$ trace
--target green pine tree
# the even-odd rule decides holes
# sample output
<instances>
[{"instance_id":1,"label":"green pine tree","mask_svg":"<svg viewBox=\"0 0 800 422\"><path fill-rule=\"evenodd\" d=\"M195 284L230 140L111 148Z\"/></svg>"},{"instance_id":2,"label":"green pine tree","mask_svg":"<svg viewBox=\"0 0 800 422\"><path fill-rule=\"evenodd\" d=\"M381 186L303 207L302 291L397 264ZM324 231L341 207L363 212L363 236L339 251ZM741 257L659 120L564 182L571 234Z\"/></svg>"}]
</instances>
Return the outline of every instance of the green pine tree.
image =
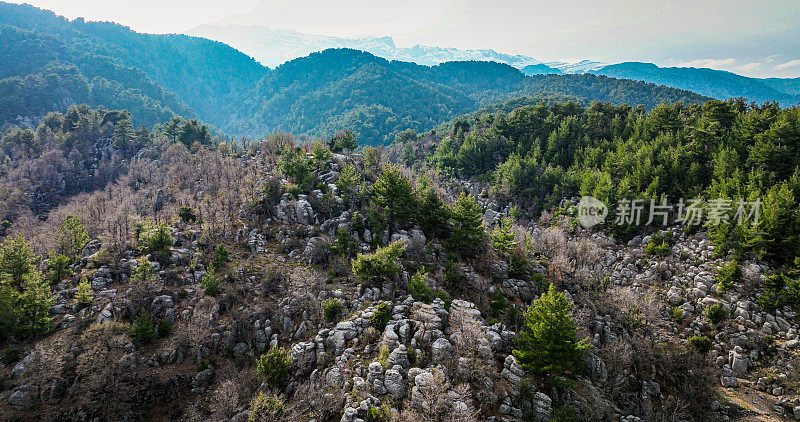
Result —
<instances>
[{"instance_id":1,"label":"green pine tree","mask_svg":"<svg viewBox=\"0 0 800 422\"><path fill-rule=\"evenodd\" d=\"M416 212L416 222L428 236L437 237L443 235L447 230L448 210L434 188L432 180L426 176L422 176L417 183L416 198L417 207Z\"/></svg>"},{"instance_id":2,"label":"green pine tree","mask_svg":"<svg viewBox=\"0 0 800 422\"><path fill-rule=\"evenodd\" d=\"M139 282L144 283L149 281L152 279L154 271L154 266L145 256L139 260L141 261L136 268L136 270L131 278L132 282Z\"/></svg>"},{"instance_id":3,"label":"green pine tree","mask_svg":"<svg viewBox=\"0 0 800 422\"><path fill-rule=\"evenodd\" d=\"M390 230L394 230L396 225L409 222L411 219L415 204L412 186L408 179L401 172L400 167L390 164L386 164L373 187L374 200L373 201L374 211L378 219L383 223L389 225Z\"/></svg>"},{"instance_id":4,"label":"green pine tree","mask_svg":"<svg viewBox=\"0 0 800 422\"><path fill-rule=\"evenodd\" d=\"M73 259L77 257L80 253L85 245L90 239L87 231L83 223L76 216L68 215L59 227L56 237L56 252L67 256Z\"/></svg>"},{"instance_id":5,"label":"green pine tree","mask_svg":"<svg viewBox=\"0 0 800 422\"><path fill-rule=\"evenodd\" d=\"M56 301L50 289L48 282L38 270L34 270L23 276L22 290L18 297L16 312L18 316L17 332L23 335L29 335L42 334L49 331L51 319L49 316L49 311Z\"/></svg>"},{"instance_id":6,"label":"green pine tree","mask_svg":"<svg viewBox=\"0 0 800 422\"><path fill-rule=\"evenodd\" d=\"M22 285L24 276L34 270L34 265L37 259L35 255L32 247L23 236L19 235L7 237L0 247L0 279L4 276L8 277L9 284L13 287L18 287Z\"/></svg>"},{"instance_id":7,"label":"green pine tree","mask_svg":"<svg viewBox=\"0 0 800 422\"><path fill-rule=\"evenodd\" d=\"M406 250L406 244L403 240L398 240L385 247L379 248L371 255L358 254L352 265L352 270L354 275L364 282L373 281L383 281L400 272L402 268L399 258Z\"/></svg>"},{"instance_id":8,"label":"green pine tree","mask_svg":"<svg viewBox=\"0 0 800 422\"><path fill-rule=\"evenodd\" d=\"M490 234L494 247L503 254L509 256L518 243L515 240L515 234L511 232L510 228L512 223L510 219L504 218L499 226L492 230Z\"/></svg>"},{"instance_id":9,"label":"green pine tree","mask_svg":"<svg viewBox=\"0 0 800 422\"><path fill-rule=\"evenodd\" d=\"M485 238L484 225L481 211L474 197L473 196L462 193L450 208L451 230L451 234L446 243L449 248L464 254L473 255L483 248Z\"/></svg>"},{"instance_id":10,"label":"green pine tree","mask_svg":"<svg viewBox=\"0 0 800 422\"><path fill-rule=\"evenodd\" d=\"M564 293L556 291L552 283L548 290L524 312L525 326L518 340L518 348L513 350L513 355L524 369L530 372L540 374L549 373L558 375L579 374L583 365L582 357L585 350L589 348L589 344L584 340L578 340L576 328L572 316L573 305L569 301Z\"/></svg>"},{"instance_id":11,"label":"green pine tree","mask_svg":"<svg viewBox=\"0 0 800 422\"><path fill-rule=\"evenodd\" d=\"M57 284L73 273L69 266L73 263L73 259L65 255L55 253L55 251L51 251L48 260L48 279L51 284Z\"/></svg>"},{"instance_id":12,"label":"green pine tree","mask_svg":"<svg viewBox=\"0 0 800 422\"><path fill-rule=\"evenodd\" d=\"M92 302L93 296L91 285L87 278L84 277L78 285L75 295L75 300L78 304L86 306Z\"/></svg>"},{"instance_id":13,"label":"green pine tree","mask_svg":"<svg viewBox=\"0 0 800 422\"><path fill-rule=\"evenodd\" d=\"M151 314L143 309L138 315L131 326L129 334L134 339L146 344L153 340L155 337L156 326Z\"/></svg>"}]
</instances>

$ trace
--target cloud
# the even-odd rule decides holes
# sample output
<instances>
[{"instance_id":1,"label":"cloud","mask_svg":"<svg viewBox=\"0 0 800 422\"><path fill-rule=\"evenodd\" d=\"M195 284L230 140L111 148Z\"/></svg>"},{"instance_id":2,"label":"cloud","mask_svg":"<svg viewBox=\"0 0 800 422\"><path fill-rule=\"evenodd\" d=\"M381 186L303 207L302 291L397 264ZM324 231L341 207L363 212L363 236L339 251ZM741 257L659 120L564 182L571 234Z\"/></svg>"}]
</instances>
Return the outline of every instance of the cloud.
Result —
<instances>
[{"instance_id":1,"label":"cloud","mask_svg":"<svg viewBox=\"0 0 800 422\"><path fill-rule=\"evenodd\" d=\"M684 67L716 68L730 66L734 64L735 60L734 58L716 59L707 58L705 59L699 59L686 62L680 64L679 66Z\"/></svg>"},{"instance_id":2,"label":"cloud","mask_svg":"<svg viewBox=\"0 0 800 422\"><path fill-rule=\"evenodd\" d=\"M797 60L792 60L776 66L775 67L776 70L783 70L796 67L800 67L800 59L795 59Z\"/></svg>"},{"instance_id":3,"label":"cloud","mask_svg":"<svg viewBox=\"0 0 800 422\"><path fill-rule=\"evenodd\" d=\"M749 63L736 67L735 69L742 71L752 71L757 69L761 67L761 63L757 62L751 62L753 63Z\"/></svg>"},{"instance_id":4,"label":"cloud","mask_svg":"<svg viewBox=\"0 0 800 422\"><path fill-rule=\"evenodd\" d=\"M765 59L766 62L773 62L778 58L782 56L782 54L775 54L767 57Z\"/></svg>"}]
</instances>

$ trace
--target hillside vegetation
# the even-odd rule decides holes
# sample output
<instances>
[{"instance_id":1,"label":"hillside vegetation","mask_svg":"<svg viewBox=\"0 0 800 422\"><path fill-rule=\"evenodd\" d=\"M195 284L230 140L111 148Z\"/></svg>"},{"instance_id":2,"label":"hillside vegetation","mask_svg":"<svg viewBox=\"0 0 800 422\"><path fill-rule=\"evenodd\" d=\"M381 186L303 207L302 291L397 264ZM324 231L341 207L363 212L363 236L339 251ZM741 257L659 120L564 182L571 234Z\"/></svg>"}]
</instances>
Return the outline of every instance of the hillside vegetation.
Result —
<instances>
[{"instance_id":1,"label":"hillside vegetation","mask_svg":"<svg viewBox=\"0 0 800 422\"><path fill-rule=\"evenodd\" d=\"M451 62L431 67L386 60L355 50L326 50L269 70L226 45L188 36L138 34L120 25L66 20L32 7L1 4L0 12L0 150L0 420L89 421L120 420L382 422L710 421L800 419L800 107L709 99L687 91L596 75L525 75L507 65L482 62Z\"/></svg>"},{"instance_id":2,"label":"hillside vegetation","mask_svg":"<svg viewBox=\"0 0 800 422\"><path fill-rule=\"evenodd\" d=\"M351 152L357 145L353 132L340 132L326 141L300 145L286 132L249 144L212 143L208 129L193 120L170 120L150 130L133 131L129 113L81 106L49 114L35 130L16 129L2 136L3 221L0 236L0 380L0 418L70 419L78 413L103 419L150 418L154 412L180 420L321 420L546 421L554 418L616 420L727 420L759 414L791 415L800 383L796 370L798 286L797 235L796 179L797 110L714 101L698 106L662 105L651 111L606 103L581 104L555 101L465 117L424 136L405 130L391 147ZM586 230L576 223L576 192L583 190L613 202L623 195L736 194L740 181L764 185L763 221L740 232L718 227L638 227L634 233L601 226ZM694 162L692 177L669 170L667 158ZM741 151L746 160L727 173L724 164ZM637 184L639 171L655 171L642 176L667 183ZM788 160L780 167L763 159Z\"/></svg>"},{"instance_id":3,"label":"hillside vegetation","mask_svg":"<svg viewBox=\"0 0 800 422\"><path fill-rule=\"evenodd\" d=\"M738 200L754 201L758 199L774 208L774 212L764 213L758 226L746 230L733 224L710 224L709 231L723 253L733 249L740 254L751 248L763 256L791 263L800 253L797 199L800 195L800 114L798 108L782 109L774 103L757 106L738 100L722 101L712 100L701 105L663 104L648 112L642 109L596 102L585 107L573 102L558 102L527 105L507 111L507 107L474 114L443 126L436 134L415 140L416 136L401 137L393 146L399 159L408 165L428 163L443 173L472 180L491 187L493 193L535 215L558 206L563 198L590 195L603 201L613 210L620 200L643 198L647 204L642 213L643 222L648 220L649 199L677 204L680 199L731 200L731 216ZM613 228L625 239L636 233L629 229Z\"/></svg>"}]
</instances>

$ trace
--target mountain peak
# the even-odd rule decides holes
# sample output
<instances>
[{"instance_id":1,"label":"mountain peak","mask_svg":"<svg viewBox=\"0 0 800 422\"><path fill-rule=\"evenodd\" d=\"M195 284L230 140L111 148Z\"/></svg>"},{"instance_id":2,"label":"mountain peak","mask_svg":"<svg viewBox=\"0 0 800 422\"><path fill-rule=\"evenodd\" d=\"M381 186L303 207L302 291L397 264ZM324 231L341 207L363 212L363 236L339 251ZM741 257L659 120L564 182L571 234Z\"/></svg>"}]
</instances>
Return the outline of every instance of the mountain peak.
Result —
<instances>
[{"instance_id":1,"label":"mountain peak","mask_svg":"<svg viewBox=\"0 0 800 422\"><path fill-rule=\"evenodd\" d=\"M372 39L376 42L385 44L386 46L390 48L395 49L397 48L392 37L388 36L383 36L385 37L380 37L374 38Z\"/></svg>"},{"instance_id":2,"label":"mountain peak","mask_svg":"<svg viewBox=\"0 0 800 422\"><path fill-rule=\"evenodd\" d=\"M391 36L381 36L357 38L349 38L299 33L291 30L273 30L255 25L225 25L220 23L200 26L187 32L190 34L221 41L237 48L254 57L265 66L274 67L291 60L330 48L350 48L365 51L388 60L411 62L428 66L432 66L451 61L492 61L506 64L519 69L529 65L541 64L541 60L525 55L503 53L492 49L464 49L416 44L410 47L398 47ZM589 60L576 62L554 61L546 63L550 68L558 69L563 73L580 73L602 67L602 63Z\"/></svg>"}]
</instances>

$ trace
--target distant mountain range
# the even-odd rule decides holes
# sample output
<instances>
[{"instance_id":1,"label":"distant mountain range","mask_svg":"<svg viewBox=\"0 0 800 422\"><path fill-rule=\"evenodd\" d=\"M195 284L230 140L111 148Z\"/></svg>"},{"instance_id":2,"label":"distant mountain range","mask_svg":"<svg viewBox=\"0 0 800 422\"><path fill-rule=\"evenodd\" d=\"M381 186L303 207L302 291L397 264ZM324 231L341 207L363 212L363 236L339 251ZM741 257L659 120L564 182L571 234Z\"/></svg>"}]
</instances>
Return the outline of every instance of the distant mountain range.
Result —
<instances>
[{"instance_id":1,"label":"distant mountain range","mask_svg":"<svg viewBox=\"0 0 800 422\"><path fill-rule=\"evenodd\" d=\"M776 101L782 105L788 106L799 103L800 79L762 79L746 77L729 72L704 68L678 67L659 67L651 63L627 62L608 66L588 72L594 74L617 78L637 80L688 90L704 95L721 99L736 97L743 97L756 102Z\"/></svg>"},{"instance_id":2,"label":"distant mountain range","mask_svg":"<svg viewBox=\"0 0 800 422\"><path fill-rule=\"evenodd\" d=\"M260 137L279 130L312 136L328 136L336 130L353 129L362 144L391 143L396 133L408 128L422 133L458 116L498 104L529 104L540 100L571 99L581 103L600 101L652 108L663 102L702 103L710 96L655 84L604 76L604 67L591 73L568 73L582 66L591 71L589 62L562 69L519 56L510 56L487 52L467 52L477 58L493 57L514 62L514 66L494 60L450 61L426 66L409 61L389 60L367 52L343 48L329 49L297 58L270 69L227 44L193 36L140 34L118 24L66 19L32 6L0 3L0 108L0 131L12 124L31 127L49 111L65 111L70 105L83 103L114 109L127 109L135 116L134 124L151 126L177 115L201 120L232 136ZM769 95L798 87L793 80L775 80L757 86ZM460 57L457 50L419 48L430 58ZM648 66L649 72L630 73L625 76L654 78L661 72ZM384 39L385 51L392 51L393 44ZM414 48L401 50L412 55ZM780 100L792 100L785 94Z\"/></svg>"},{"instance_id":3,"label":"distant mountain range","mask_svg":"<svg viewBox=\"0 0 800 422\"><path fill-rule=\"evenodd\" d=\"M505 54L492 50L464 50L431 46L417 45L410 47L397 47L392 37L347 38L299 33L291 30L277 30L257 25L215 25L211 24L199 26L185 33L226 43L252 56L266 66L273 68L290 60L332 48L347 48L364 51L385 59L410 62L430 66L453 61L492 61L506 64L519 69L532 65L542 65L559 70L563 73L581 73L603 67L603 63L586 60L575 62L543 62L530 56Z\"/></svg>"},{"instance_id":4,"label":"distant mountain range","mask_svg":"<svg viewBox=\"0 0 800 422\"><path fill-rule=\"evenodd\" d=\"M712 98L723 99L743 97L755 102L776 101L785 107L800 103L800 78L790 79L771 78L767 79L750 78L724 71L700 68L659 67L650 63L631 62L608 65L596 61L584 60L573 62L554 61L545 62L529 56L504 54L493 50L464 50L418 45L411 47L397 47L391 37L347 38L305 34L287 30L276 30L256 25L203 25L188 31L189 34L220 41L233 46L250 55L266 66L274 67L293 59L330 48L349 48L368 52L379 57L431 66L452 61L492 61L505 64L519 69L526 75L551 75L589 73L616 78L636 80L692 91Z\"/></svg>"}]
</instances>

